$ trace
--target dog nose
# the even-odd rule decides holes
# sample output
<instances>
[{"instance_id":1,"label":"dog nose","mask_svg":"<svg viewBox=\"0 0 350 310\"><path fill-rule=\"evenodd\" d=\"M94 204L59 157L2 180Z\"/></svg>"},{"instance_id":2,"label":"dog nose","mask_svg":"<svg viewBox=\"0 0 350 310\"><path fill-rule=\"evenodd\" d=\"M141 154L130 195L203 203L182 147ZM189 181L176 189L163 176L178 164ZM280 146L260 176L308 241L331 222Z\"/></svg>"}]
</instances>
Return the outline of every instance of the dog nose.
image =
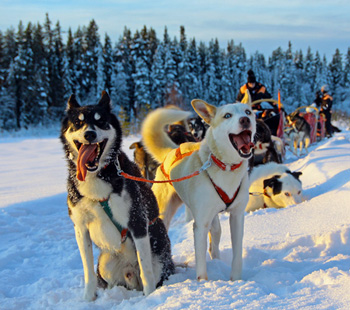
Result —
<instances>
[{"instance_id":1,"label":"dog nose","mask_svg":"<svg viewBox=\"0 0 350 310\"><path fill-rule=\"evenodd\" d=\"M239 121L243 128L248 128L250 125L250 119L247 117L241 117Z\"/></svg>"},{"instance_id":2,"label":"dog nose","mask_svg":"<svg viewBox=\"0 0 350 310\"><path fill-rule=\"evenodd\" d=\"M84 137L87 141L91 143L91 142L95 140L97 136L95 131L86 131L84 135Z\"/></svg>"}]
</instances>

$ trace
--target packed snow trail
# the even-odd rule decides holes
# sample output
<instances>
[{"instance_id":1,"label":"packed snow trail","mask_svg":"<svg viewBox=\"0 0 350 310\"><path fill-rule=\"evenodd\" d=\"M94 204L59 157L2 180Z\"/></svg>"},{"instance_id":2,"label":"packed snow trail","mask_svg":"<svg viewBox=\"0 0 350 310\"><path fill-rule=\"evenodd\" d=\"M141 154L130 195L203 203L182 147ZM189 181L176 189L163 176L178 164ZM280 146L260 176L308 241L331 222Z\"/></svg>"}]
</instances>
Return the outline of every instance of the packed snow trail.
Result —
<instances>
[{"instance_id":1,"label":"packed snow trail","mask_svg":"<svg viewBox=\"0 0 350 310\"><path fill-rule=\"evenodd\" d=\"M197 282L195 274L192 223L184 222L184 207L176 215L169 231L174 259L178 264L189 264L187 268L178 267L177 272L164 285L146 298L141 292L129 291L121 287L115 287L110 290L99 290L99 296L95 302L88 303L83 300L83 269L75 239L73 225L67 213L65 185L66 169L62 148L57 138L1 139L0 169L0 309L175 309L347 309L350 302L350 239L350 132L343 132L312 146L308 155L298 159L288 151L287 163L291 170L301 170L305 199L303 203L280 210L266 209L246 214L245 226L242 281L230 282L229 278L232 254L227 213L219 215L222 224L221 259L211 261L207 254L209 281ZM124 142L124 150L132 157L128 146L138 137L129 137ZM96 262L98 250L94 249Z\"/></svg>"}]
</instances>

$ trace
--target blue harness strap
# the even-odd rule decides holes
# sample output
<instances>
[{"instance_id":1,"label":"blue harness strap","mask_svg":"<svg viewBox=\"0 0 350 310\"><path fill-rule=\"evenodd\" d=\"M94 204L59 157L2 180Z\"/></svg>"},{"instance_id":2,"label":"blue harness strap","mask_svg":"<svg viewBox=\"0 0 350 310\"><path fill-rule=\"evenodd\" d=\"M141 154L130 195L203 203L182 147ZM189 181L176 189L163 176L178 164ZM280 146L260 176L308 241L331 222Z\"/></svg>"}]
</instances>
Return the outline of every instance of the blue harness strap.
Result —
<instances>
[{"instance_id":1,"label":"blue harness strap","mask_svg":"<svg viewBox=\"0 0 350 310\"><path fill-rule=\"evenodd\" d=\"M112 222L120 233L121 235L121 242L123 243L125 242L127 238L128 228L124 228L121 224L114 219L113 216L111 209L108 202L109 202L109 199L107 199L99 201L100 204L103 209ZM158 220L158 216L148 223L148 226L152 226Z\"/></svg>"}]
</instances>

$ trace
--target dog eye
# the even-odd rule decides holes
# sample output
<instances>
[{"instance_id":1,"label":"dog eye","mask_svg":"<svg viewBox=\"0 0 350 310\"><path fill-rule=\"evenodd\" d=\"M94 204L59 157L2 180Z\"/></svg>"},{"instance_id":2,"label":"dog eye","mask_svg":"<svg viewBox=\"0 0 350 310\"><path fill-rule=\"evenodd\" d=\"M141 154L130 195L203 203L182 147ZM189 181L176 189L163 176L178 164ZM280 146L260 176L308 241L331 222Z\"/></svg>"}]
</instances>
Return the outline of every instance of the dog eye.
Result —
<instances>
[{"instance_id":1,"label":"dog eye","mask_svg":"<svg viewBox=\"0 0 350 310\"><path fill-rule=\"evenodd\" d=\"M77 120L74 121L74 126L76 127L80 127L82 122L81 121L77 119Z\"/></svg>"},{"instance_id":2,"label":"dog eye","mask_svg":"<svg viewBox=\"0 0 350 310\"><path fill-rule=\"evenodd\" d=\"M297 194L300 195L301 194L301 190L300 192L299 190Z\"/></svg>"},{"instance_id":3,"label":"dog eye","mask_svg":"<svg viewBox=\"0 0 350 310\"><path fill-rule=\"evenodd\" d=\"M232 114L230 113L226 113L224 116L225 119L231 118L232 116Z\"/></svg>"},{"instance_id":4,"label":"dog eye","mask_svg":"<svg viewBox=\"0 0 350 310\"><path fill-rule=\"evenodd\" d=\"M288 192L285 192L285 194L288 198L289 197L292 195Z\"/></svg>"},{"instance_id":5,"label":"dog eye","mask_svg":"<svg viewBox=\"0 0 350 310\"><path fill-rule=\"evenodd\" d=\"M247 110L244 112L248 115L251 115L253 113L249 110Z\"/></svg>"}]
</instances>

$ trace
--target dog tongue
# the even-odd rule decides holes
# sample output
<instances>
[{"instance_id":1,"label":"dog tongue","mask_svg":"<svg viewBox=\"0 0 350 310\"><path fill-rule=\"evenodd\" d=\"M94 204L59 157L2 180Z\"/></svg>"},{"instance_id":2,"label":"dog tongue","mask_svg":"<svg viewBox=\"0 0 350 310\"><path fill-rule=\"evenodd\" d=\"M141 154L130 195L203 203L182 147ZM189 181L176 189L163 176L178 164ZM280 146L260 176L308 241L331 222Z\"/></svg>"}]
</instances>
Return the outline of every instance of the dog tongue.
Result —
<instances>
[{"instance_id":1,"label":"dog tongue","mask_svg":"<svg viewBox=\"0 0 350 310\"><path fill-rule=\"evenodd\" d=\"M251 150L250 149L254 147L254 145L251 141L251 138L249 133L247 132L242 132L242 133L236 136L235 136L234 140L236 144L238 149L244 151L242 152L247 153Z\"/></svg>"},{"instance_id":2,"label":"dog tongue","mask_svg":"<svg viewBox=\"0 0 350 310\"><path fill-rule=\"evenodd\" d=\"M77 162L77 176L78 180L83 181L85 181L85 179L87 172L86 163L89 162L93 161L97 155L97 144L83 144L80 148L79 150Z\"/></svg>"}]
</instances>

